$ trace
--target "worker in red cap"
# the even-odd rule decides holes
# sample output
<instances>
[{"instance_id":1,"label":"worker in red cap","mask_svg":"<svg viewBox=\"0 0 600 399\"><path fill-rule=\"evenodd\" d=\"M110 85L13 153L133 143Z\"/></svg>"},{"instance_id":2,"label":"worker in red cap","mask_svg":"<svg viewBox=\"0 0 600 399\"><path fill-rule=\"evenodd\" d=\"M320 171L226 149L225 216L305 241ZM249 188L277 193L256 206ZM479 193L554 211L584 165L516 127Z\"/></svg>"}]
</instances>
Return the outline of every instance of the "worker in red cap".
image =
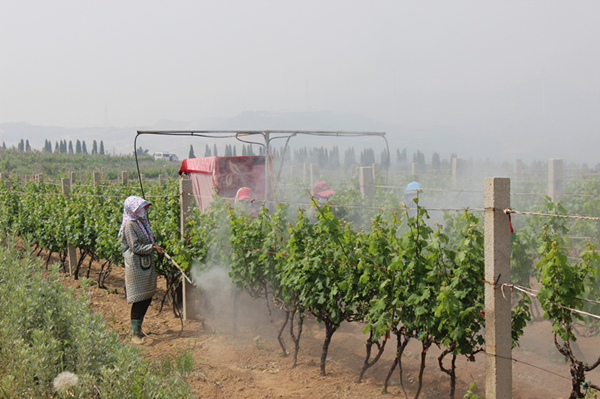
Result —
<instances>
[{"instance_id":1,"label":"worker in red cap","mask_svg":"<svg viewBox=\"0 0 600 399\"><path fill-rule=\"evenodd\" d=\"M255 201L253 194L251 189L247 187L243 187L238 190L236 194L235 203L239 205L239 207L245 211L250 213L252 216L256 217L258 213L257 212L253 205Z\"/></svg>"},{"instance_id":2,"label":"worker in red cap","mask_svg":"<svg viewBox=\"0 0 600 399\"><path fill-rule=\"evenodd\" d=\"M315 197L319 202L319 203L323 203L327 201L331 195L335 194L335 191L331 189L327 182L325 181L318 181L320 182L316 182L313 186L313 194Z\"/></svg>"}]
</instances>

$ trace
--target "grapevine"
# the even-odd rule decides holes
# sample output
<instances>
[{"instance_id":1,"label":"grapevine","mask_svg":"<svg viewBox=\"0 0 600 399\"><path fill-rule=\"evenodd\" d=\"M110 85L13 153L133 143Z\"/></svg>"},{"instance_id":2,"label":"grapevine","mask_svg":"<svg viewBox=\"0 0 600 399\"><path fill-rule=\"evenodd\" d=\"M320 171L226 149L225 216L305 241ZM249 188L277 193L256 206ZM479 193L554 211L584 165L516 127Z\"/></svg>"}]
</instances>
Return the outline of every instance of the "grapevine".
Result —
<instances>
[{"instance_id":1,"label":"grapevine","mask_svg":"<svg viewBox=\"0 0 600 399\"><path fill-rule=\"evenodd\" d=\"M456 396L456 357L464 356L471 361L484 349L484 255L482 222L471 212L445 216L444 226L430 223L428 212L416 199L417 213L411 217L390 192L378 191L374 200L359 199L356 181L351 181L348 188L340 190L337 204L312 202L309 210L280 204L275 210L265 206L255 217L217 197L206 212L193 211L181 237L178 187L175 182L148 184L147 195L153 205L149 214L157 241L189 273L215 267L224 268L237 288L265 302L265 310L276 327L283 356L288 354L282 335L288 324L294 345L292 367L296 364L304 320L311 314L325 326L325 336L321 355L320 374L326 376L326 362L331 341L342 322L359 323L366 335L365 357L357 378L359 382L390 345L389 338L396 336L395 360L390 366L384 387L387 391L391 376L398 369L402 385L402 355L409 341L416 340L421 344L419 375L415 398L420 394L428 349L433 346L440 347L439 368L450 377L450 397ZM574 323L579 320L589 321L571 310L593 310L596 305L586 304L585 299L597 299L600 285L596 278L600 256L589 242L598 238L597 229L566 219L550 218L514 221L517 228L512 237L512 284L525 287L537 280L542 284L538 294L544 316L552 321L556 347L569 363L573 380L571 398L582 397L586 373L599 366L600 360L588 366L575 357L571 348L577 340ZM36 242L38 251L60 252L64 263L67 244L75 245L80 251L79 261L73 272L75 279L83 274L84 261L100 260L104 263L96 283L102 288L112 268L123 263L117 234L121 221L123 199L130 195L139 195L139 189L118 183L96 186L73 184L68 199L56 185L33 182L22 184L15 181L12 191L0 186L0 230L5 233L13 231ZM598 201L578 198L562 203L543 199L543 213L562 215L572 208L595 215L598 211ZM517 344L530 317L531 300L524 296L514 300L512 314L512 345ZM168 260L158 257L157 272L167 279L168 290L173 296L181 275ZM363 205L385 204L385 210L370 209L364 214L340 204ZM595 183L583 181L581 190L588 193L598 189ZM274 317L277 308L284 312L284 320ZM580 237L579 242L569 237L573 231Z\"/></svg>"}]
</instances>

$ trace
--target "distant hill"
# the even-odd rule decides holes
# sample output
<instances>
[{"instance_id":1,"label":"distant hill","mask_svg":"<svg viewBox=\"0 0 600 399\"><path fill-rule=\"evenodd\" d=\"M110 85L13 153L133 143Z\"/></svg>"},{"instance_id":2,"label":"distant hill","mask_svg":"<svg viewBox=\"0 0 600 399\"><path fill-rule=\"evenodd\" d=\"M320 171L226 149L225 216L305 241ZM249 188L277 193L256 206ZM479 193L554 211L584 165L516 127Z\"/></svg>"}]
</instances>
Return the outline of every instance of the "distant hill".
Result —
<instances>
[{"instance_id":1,"label":"distant hill","mask_svg":"<svg viewBox=\"0 0 600 399\"><path fill-rule=\"evenodd\" d=\"M106 152L119 154L132 153L136 130L295 130L334 130L386 132L389 145L392 152L406 148L410 158L419 149L429 162L434 151L448 159L453 152L465 159L504 161L512 162L517 158L529 162L551 158L563 158L573 162L586 162L591 166L600 162L597 152L597 145L600 135L600 95L553 82L532 81L503 91L480 93L437 93L409 96L399 100L398 124L392 125L355 113L345 113L330 111L309 111L287 112L254 111L244 112L232 117L203 118L187 121L161 120L149 126L70 128L31 125L23 123L0 123L0 137L8 146L15 145L21 138L28 139L32 147L41 148L46 140L86 140L89 149L92 140L104 140ZM162 136L142 136L137 144L151 153L161 151L175 153L180 159L187 158L191 144L196 156L203 156L206 145L212 147L215 143L223 152L225 144L236 144L240 150L241 142L187 137L173 139ZM374 148L378 155L386 144L381 140L365 139L333 139L298 137L289 142L292 147L338 145L342 151L348 146Z\"/></svg>"}]
</instances>

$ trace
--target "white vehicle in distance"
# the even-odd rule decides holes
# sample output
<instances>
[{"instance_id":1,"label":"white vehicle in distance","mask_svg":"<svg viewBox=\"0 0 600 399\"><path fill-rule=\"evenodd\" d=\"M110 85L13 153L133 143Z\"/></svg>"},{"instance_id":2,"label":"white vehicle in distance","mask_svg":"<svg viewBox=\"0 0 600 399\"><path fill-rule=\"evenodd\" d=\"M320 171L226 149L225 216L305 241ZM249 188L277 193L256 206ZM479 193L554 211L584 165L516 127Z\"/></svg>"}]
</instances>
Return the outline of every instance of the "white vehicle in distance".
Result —
<instances>
[{"instance_id":1,"label":"white vehicle in distance","mask_svg":"<svg viewBox=\"0 0 600 399\"><path fill-rule=\"evenodd\" d=\"M155 152L154 155L155 160L159 160L160 159L165 160L171 162L175 162L179 160L177 156L175 154L171 154L166 152Z\"/></svg>"}]
</instances>

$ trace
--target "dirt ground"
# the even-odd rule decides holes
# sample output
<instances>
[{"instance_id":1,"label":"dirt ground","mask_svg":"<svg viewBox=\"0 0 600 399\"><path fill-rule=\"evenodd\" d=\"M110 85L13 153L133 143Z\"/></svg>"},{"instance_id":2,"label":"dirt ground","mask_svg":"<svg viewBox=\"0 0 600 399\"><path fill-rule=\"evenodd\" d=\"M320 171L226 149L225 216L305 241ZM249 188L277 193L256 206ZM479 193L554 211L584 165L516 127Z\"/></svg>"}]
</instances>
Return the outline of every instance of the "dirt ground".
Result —
<instances>
[{"instance_id":1,"label":"dirt ground","mask_svg":"<svg viewBox=\"0 0 600 399\"><path fill-rule=\"evenodd\" d=\"M205 298L200 320L187 320L183 322L183 331L177 339L171 339L181 331L181 320L175 317L169 299L160 313L160 303L165 291L165 280L159 277L159 288L145 318L143 329L152 333L141 348L144 358L161 359L180 354L185 351L193 354L194 366L187 379L196 398L356 398L403 397L398 381L398 372L393 375L389 395L382 394L381 389L393 359L396 344L391 342L379 362L367 371L361 384L355 382L364 358L366 337L362 332L362 325L345 324L333 335L327 362L327 376L319 377L319 366L324 330L312 317L305 321L297 367L290 370L291 357L284 357L276 338L276 329L268 320L264 301L253 301L242 295L238 305L238 325L236 337L232 336L233 308L231 289L221 275L221 279L208 276L198 276L213 287L209 298ZM519 360L513 364L513 397L530 399L567 398L570 392L569 369L553 346L550 323L546 321L538 321L528 327L519 347L513 351L513 358ZM123 342L129 343L130 326L129 315L130 309L124 295L124 268L115 267L106 282L107 289L100 289L94 284L90 298L94 310L101 313L109 328L119 333ZM428 353L421 398L449 398L449 377L440 371L437 362L439 348L431 348ZM471 382L475 381L479 387L477 394L485 398L485 354L478 354L474 363L462 358L457 359L458 375L456 398L462 398ZM404 385L409 396L414 397L417 387L420 346L418 342L410 342L404 358ZM587 362L592 364L600 354L600 337L582 337L577 342ZM97 280L100 263L93 262L90 278ZM588 373L588 379L596 383L600 382L600 371ZM79 281L68 276L63 283L80 288ZM286 329L286 347L291 352L292 342ZM82 273L87 275L87 267L83 267ZM47 257L45 250L41 255Z\"/></svg>"}]
</instances>

